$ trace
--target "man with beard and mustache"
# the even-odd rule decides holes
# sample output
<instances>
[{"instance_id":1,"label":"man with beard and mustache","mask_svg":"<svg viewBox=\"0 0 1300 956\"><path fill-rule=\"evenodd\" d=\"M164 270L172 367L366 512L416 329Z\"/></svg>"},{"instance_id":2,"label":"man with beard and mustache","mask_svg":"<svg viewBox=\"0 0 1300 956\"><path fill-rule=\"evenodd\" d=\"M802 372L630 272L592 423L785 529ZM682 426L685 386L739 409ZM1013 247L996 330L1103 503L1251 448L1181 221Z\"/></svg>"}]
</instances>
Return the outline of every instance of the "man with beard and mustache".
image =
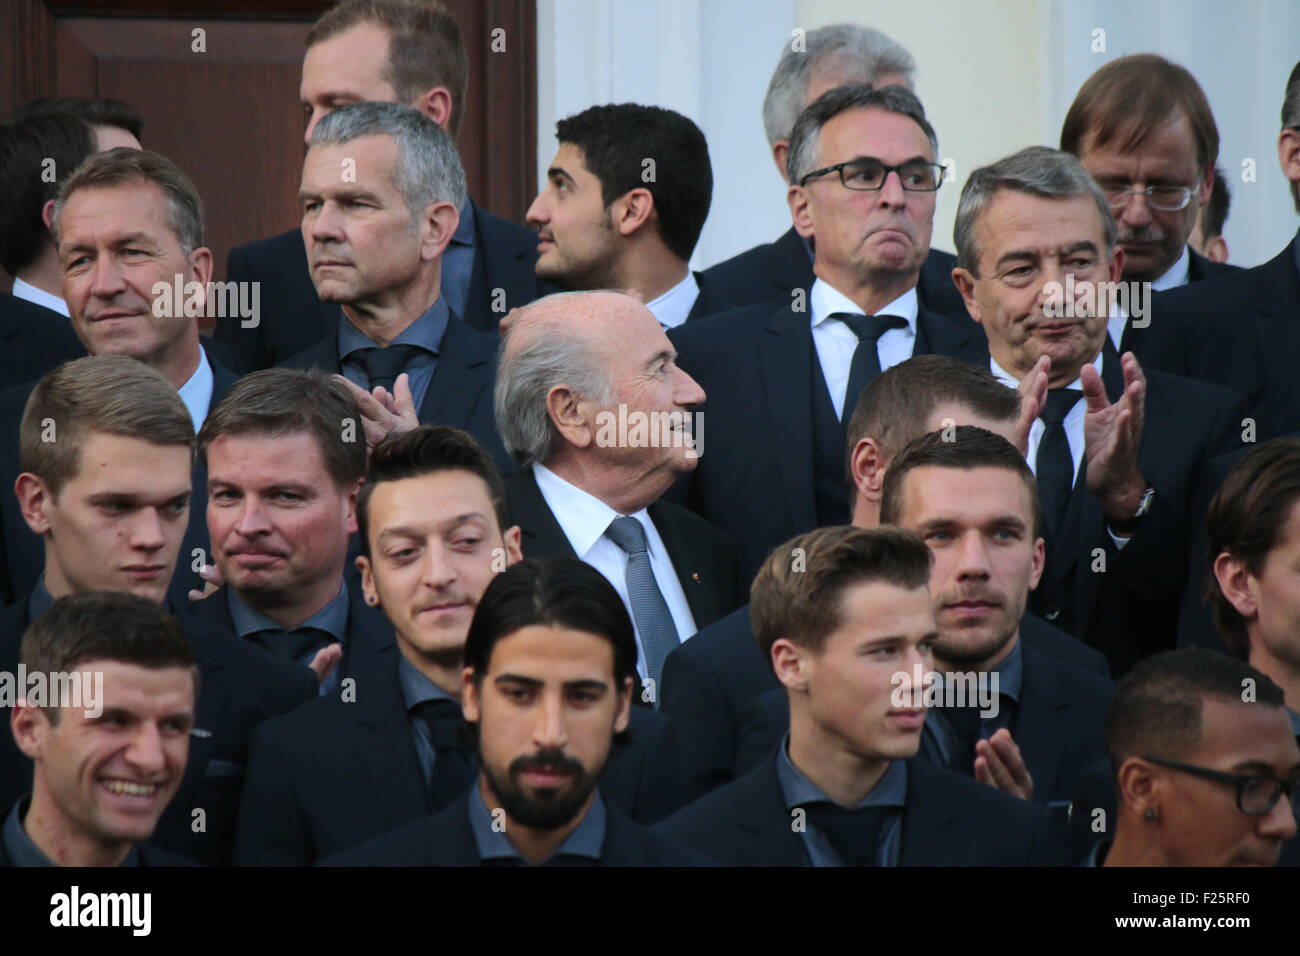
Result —
<instances>
[{"instance_id":1,"label":"man with beard and mustache","mask_svg":"<svg viewBox=\"0 0 1300 956\"><path fill-rule=\"evenodd\" d=\"M323 862L329 866L522 866L703 866L710 862L630 821L602 795L596 782L618 739L630 726L637 650L631 621L616 590L596 570L574 558L558 557L515 564L490 583L477 607L465 644L462 695L466 719L476 728L481 769L476 783L444 811Z\"/></svg>"},{"instance_id":2,"label":"man with beard and mustache","mask_svg":"<svg viewBox=\"0 0 1300 956\"><path fill-rule=\"evenodd\" d=\"M1044 147L1032 147L974 171L963 189L953 230L960 263L953 276L971 314L987 334L990 368L1001 381L1014 387L1046 357L1050 361L1047 398L1029 434L1027 458L1035 474L1042 506L1047 557L1042 581L1030 602L1031 610L1107 654L1113 674L1120 675L1142 656L1175 645L1178 610L1186 580L1184 562L1169 556L1185 554L1193 479L1208 460L1241 445L1241 398L1217 386L1143 370L1131 352L1120 358L1107 334L1110 287L1120 279L1125 258L1105 194L1073 155Z\"/></svg>"}]
</instances>

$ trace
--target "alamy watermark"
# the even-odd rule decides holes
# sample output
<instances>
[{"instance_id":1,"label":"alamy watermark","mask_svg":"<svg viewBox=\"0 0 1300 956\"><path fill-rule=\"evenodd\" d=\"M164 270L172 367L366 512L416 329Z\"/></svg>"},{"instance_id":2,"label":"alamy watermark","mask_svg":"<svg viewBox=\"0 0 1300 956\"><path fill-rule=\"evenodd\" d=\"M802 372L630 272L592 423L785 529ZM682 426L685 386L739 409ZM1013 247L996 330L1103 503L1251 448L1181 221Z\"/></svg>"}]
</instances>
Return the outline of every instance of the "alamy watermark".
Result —
<instances>
[{"instance_id":1,"label":"alamy watermark","mask_svg":"<svg viewBox=\"0 0 1300 956\"><path fill-rule=\"evenodd\" d=\"M25 664L19 663L17 673L0 670L0 708L13 708L19 700L25 700L28 705L41 708L84 708L85 716L90 719L98 718L103 713L103 672L79 670L71 672L54 672L28 671Z\"/></svg>"},{"instance_id":2,"label":"alamy watermark","mask_svg":"<svg viewBox=\"0 0 1300 956\"><path fill-rule=\"evenodd\" d=\"M940 672L933 670L926 672L918 662L910 673L900 671L892 675L891 705L898 709L946 707L952 710L978 706L982 718L997 717L999 710L999 673L995 671Z\"/></svg>"},{"instance_id":3,"label":"alamy watermark","mask_svg":"<svg viewBox=\"0 0 1300 956\"><path fill-rule=\"evenodd\" d=\"M1049 296L1043 307L1043 315L1052 318L1091 317L1108 312L1116 305L1129 317L1131 326L1137 330L1149 327L1152 290L1150 282L1082 282L1076 286L1073 274L1067 273L1064 284L1054 281L1044 284L1044 292Z\"/></svg>"},{"instance_id":4,"label":"alamy watermark","mask_svg":"<svg viewBox=\"0 0 1300 956\"><path fill-rule=\"evenodd\" d=\"M702 412L673 411L630 411L625 404L619 404L616 411L604 410L596 415L597 431L595 440L598 447L641 448L683 448L687 458L700 458L703 454L704 425Z\"/></svg>"},{"instance_id":5,"label":"alamy watermark","mask_svg":"<svg viewBox=\"0 0 1300 956\"><path fill-rule=\"evenodd\" d=\"M172 284L162 280L155 283L151 291L154 298L152 309L153 315L160 318L199 317L239 318L242 328L256 328L260 323L260 282L210 282L205 285L196 281L184 282L183 275L175 274Z\"/></svg>"}]
</instances>

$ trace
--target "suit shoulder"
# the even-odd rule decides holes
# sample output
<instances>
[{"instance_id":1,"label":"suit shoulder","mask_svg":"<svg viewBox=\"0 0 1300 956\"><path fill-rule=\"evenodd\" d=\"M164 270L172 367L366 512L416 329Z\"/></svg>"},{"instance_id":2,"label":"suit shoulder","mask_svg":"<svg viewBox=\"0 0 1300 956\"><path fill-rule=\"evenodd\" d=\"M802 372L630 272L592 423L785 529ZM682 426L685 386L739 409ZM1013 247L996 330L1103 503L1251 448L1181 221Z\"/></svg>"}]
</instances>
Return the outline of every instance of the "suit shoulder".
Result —
<instances>
[{"instance_id":1,"label":"suit shoulder","mask_svg":"<svg viewBox=\"0 0 1300 956\"><path fill-rule=\"evenodd\" d=\"M746 605L702 629L671 652L692 658L717 659L725 660L733 656L737 649L753 647L757 653L749 615L749 606Z\"/></svg>"},{"instance_id":2,"label":"suit shoulder","mask_svg":"<svg viewBox=\"0 0 1300 956\"><path fill-rule=\"evenodd\" d=\"M660 517L674 523L694 537L708 540L713 546L731 550L735 549L734 541L729 536L703 517L688 509L666 500L661 500L654 506Z\"/></svg>"},{"instance_id":3,"label":"suit shoulder","mask_svg":"<svg viewBox=\"0 0 1300 956\"><path fill-rule=\"evenodd\" d=\"M477 860L458 861L437 858L448 843L453 829L467 827L466 801L463 797L454 801L443 810L375 838L351 849L318 861L317 866L341 866L346 867L454 865L477 865Z\"/></svg>"},{"instance_id":4,"label":"suit shoulder","mask_svg":"<svg viewBox=\"0 0 1300 956\"><path fill-rule=\"evenodd\" d=\"M1002 824L1019 829L1032 830L1039 825L1045 811L1039 804L1013 797L992 787L920 758L913 758L908 761L908 770L913 780L909 782L909 790L914 782L917 787L935 795L941 795L944 802L961 810L963 816L982 827Z\"/></svg>"},{"instance_id":5,"label":"suit shoulder","mask_svg":"<svg viewBox=\"0 0 1300 956\"><path fill-rule=\"evenodd\" d=\"M761 243L701 271L703 276L715 282L724 283L750 276L753 272L763 270L774 253L774 243Z\"/></svg>"},{"instance_id":6,"label":"suit shoulder","mask_svg":"<svg viewBox=\"0 0 1300 956\"><path fill-rule=\"evenodd\" d=\"M671 867L692 867L717 865L713 860L667 836L659 833L654 829L631 821L616 808L607 803L606 845L613 840L631 849L632 858L625 861L611 861L616 864L640 866Z\"/></svg>"},{"instance_id":7,"label":"suit shoulder","mask_svg":"<svg viewBox=\"0 0 1300 956\"><path fill-rule=\"evenodd\" d=\"M476 228L493 232L500 236L506 236L518 241L536 245L537 233L533 230L493 214L477 203L472 203L475 215L475 222Z\"/></svg>"},{"instance_id":8,"label":"suit shoulder","mask_svg":"<svg viewBox=\"0 0 1300 956\"><path fill-rule=\"evenodd\" d=\"M1237 392L1218 384L1151 369L1143 371L1148 383L1148 393L1167 398L1170 405L1179 411L1180 417L1187 416L1189 404L1195 407L1215 407L1229 405L1240 397ZM1155 391L1150 390L1155 385Z\"/></svg>"},{"instance_id":9,"label":"suit shoulder","mask_svg":"<svg viewBox=\"0 0 1300 956\"><path fill-rule=\"evenodd\" d=\"M771 759L767 759L748 773L709 792L654 826L653 831L689 846L697 846L701 840L708 841L716 835L720 823L733 820L740 808L752 806L755 795L767 790L776 780Z\"/></svg>"},{"instance_id":10,"label":"suit shoulder","mask_svg":"<svg viewBox=\"0 0 1300 956\"><path fill-rule=\"evenodd\" d=\"M672 330L669 337L679 340L693 349L717 346L734 351L738 337L752 334L763 327L769 319L779 310L789 311L788 306L770 301L732 309L685 323Z\"/></svg>"},{"instance_id":11,"label":"suit shoulder","mask_svg":"<svg viewBox=\"0 0 1300 956\"><path fill-rule=\"evenodd\" d=\"M140 846L140 862L142 866L153 867L196 867L202 865L192 860L175 853L153 846Z\"/></svg>"}]
</instances>

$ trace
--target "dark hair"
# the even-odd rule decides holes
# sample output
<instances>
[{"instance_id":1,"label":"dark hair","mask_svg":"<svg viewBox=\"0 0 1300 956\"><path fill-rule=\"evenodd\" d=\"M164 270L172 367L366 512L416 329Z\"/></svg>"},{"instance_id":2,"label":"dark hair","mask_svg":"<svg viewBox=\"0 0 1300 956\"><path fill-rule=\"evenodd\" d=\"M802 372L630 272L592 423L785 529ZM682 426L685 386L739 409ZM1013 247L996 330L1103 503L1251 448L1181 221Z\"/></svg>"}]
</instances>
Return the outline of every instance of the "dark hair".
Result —
<instances>
[{"instance_id":1,"label":"dark hair","mask_svg":"<svg viewBox=\"0 0 1300 956\"><path fill-rule=\"evenodd\" d=\"M1136 54L1111 61L1097 70L1082 85L1068 111L1061 130L1060 149L1080 156L1090 135L1092 145L1105 146L1116 142L1122 151L1133 150L1156 129L1164 125L1180 112L1188 118L1196 147L1198 169L1203 173L1217 162L1219 147L1219 134L1207 98L1192 74L1186 69L1155 54Z\"/></svg>"},{"instance_id":2,"label":"dark hair","mask_svg":"<svg viewBox=\"0 0 1300 956\"><path fill-rule=\"evenodd\" d=\"M882 372L860 394L847 428L848 478L852 487L852 453L859 441L868 436L877 442L886 460L891 460L907 444L924 433L927 420L937 406L949 402L959 404L989 420L1004 421L1015 419L1020 413L1020 393L998 381L987 366L977 366L942 355L928 354L913 357Z\"/></svg>"},{"instance_id":3,"label":"dark hair","mask_svg":"<svg viewBox=\"0 0 1300 956\"><path fill-rule=\"evenodd\" d=\"M976 426L960 425L951 430L935 431L922 436L909 443L891 463L886 472L881 494L881 522L888 524L897 523L902 513L906 477L911 470L922 467L936 467L966 470L984 467L1005 468L1019 476L1028 494L1031 504L1030 527L1034 535L1041 535L1041 509L1035 477L1021 453L1003 437Z\"/></svg>"},{"instance_id":4,"label":"dark hair","mask_svg":"<svg viewBox=\"0 0 1300 956\"><path fill-rule=\"evenodd\" d=\"M1204 648L1187 648L1155 654L1139 661L1115 687L1106 723L1106 746L1114 772L1129 757L1151 755L1173 760L1196 746L1201 736L1202 703L1206 698L1242 703L1247 687L1254 687L1254 706L1284 707L1284 693L1271 679L1247 663Z\"/></svg>"},{"instance_id":5,"label":"dark hair","mask_svg":"<svg viewBox=\"0 0 1300 956\"><path fill-rule=\"evenodd\" d=\"M753 634L761 652L770 663L772 644L784 637L819 654L828 636L840 625L842 611L841 596L853 585L880 582L911 590L928 587L932 557L929 549L918 536L902 529L885 526L869 529L846 526L820 528L786 541L768 556L751 585L750 614Z\"/></svg>"},{"instance_id":6,"label":"dark hair","mask_svg":"<svg viewBox=\"0 0 1300 956\"><path fill-rule=\"evenodd\" d=\"M138 140L142 140L143 118L124 102L113 98L95 98L77 95L66 96L42 98L30 101L17 109L13 114L13 118L53 114L71 114L90 126L108 126L125 130Z\"/></svg>"},{"instance_id":7,"label":"dark hair","mask_svg":"<svg viewBox=\"0 0 1300 956\"><path fill-rule=\"evenodd\" d=\"M21 640L19 659L29 671L49 675L69 672L86 663L96 661L115 661L153 669L176 667L189 669L194 679L194 693L197 701L200 677L193 649L178 619L160 605L130 593L91 591L60 598L29 625ZM46 710L52 724L58 722L58 708Z\"/></svg>"},{"instance_id":8,"label":"dark hair","mask_svg":"<svg viewBox=\"0 0 1300 956\"><path fill-rule=\"evenodd\" d=\"M319 370L305 371L277 368L255 372L238 380L210 412L197 436L199 453L206 465L209 444L223 435L255 435L275 438L306 431L314 437L328 472L339 490L347 488L364 478L367 467L366 443L360 411L348 388L336 378Z\"/></svg>"},{"instance_id":9,"label":"dark hair","mask_svg":"<svg viewBox=\"0 0 1300 956\"><path fill-rule=\"evenodd\" d=\"M485 483L501 532L509 526L503 478L492 458L472 436L462 430L440 425L426 425L412 430L391 435L379 443L371 453L366 479L358 496L357 511L360 553L370 557L368 507L376 485L452 470L464 470L476 475Z\"/></svg>"},{"instance_id":10,"label":"dark hair","mask_svg":"<svg viewBox=\"0 0 1300 956\"><path fill-rule=\"evenodd\" d=\"M311 28L305 40L308 48L342 33L362 23L373 23L385 28L389 36L388 60L380 76L392 87L399 102L410 105L429 90L441 87L447 89L451 99L450 132L454 138L461 123L468 80L468 66L466 50L455 18L443 4L432 0L344 0L326 11Z\"/></svg>"},{"instance_id":11,"label":"dark hair","mask_svg":"<svg viewBox=\"0 0 1300 956\"><path fill-rule=\"evenodd\" d=\"M1297 62L1290 74L1284 92L1284 99L1281 111L1281 125L1283 129L1289 129L1300 132L1300 62ZM1300 214L1300 183L1292 182L1290 186L1296 211Z\"/></svg>"},{"instance_id":12,"label":"dark hair","mask_svg":"<svg viewBox=\"0 0 1300 956\"><path fill-rule=\"evenodd\" d=\"M554 556L543 559L519 561L494 577L479 600L465 641L464 665L474 669L474 681L481 681L488 669L495 643L531 625L567 628L600 636L612 644L613 668L617 692L629 676L636 685L637 645L632 621L617 591L599 572L584 562L568 556Z\"/></svg>"},{"instance_id":13,"label":"dark hair","mask_svg":"<svg viewBox=\"0 0 1300 956\"><path fill-rule=\"evenodd\" d=\"M77 117L65 113L30 116L5 122L0 128L0 182L5 183L6 199L0 206L0 266L12 276L34 263L52 240L43 220L42 212L47 202L55 198L59 182L68 177L95 149L94 137L89 127Z\"/></svg>"},{"instance_id":14,"label":"dark hair","mask_svg":"<svg viewBox=\"0 0 1300 956\"><path fill-rule=\"evenodd\" d=\"M1201 212L1200 221L1203 239L1209 239L1221 236L1229 213L1231 194L1226 178L1220 168L1216 166L1213 179L1213 187L1209 200Z\"/></svg>"},{"instance_id":15,"label":"dark hair","mask_svg":"<svg viewBox=\"0 0 1300 956\"><path fill-rule=\"evenodd\" d=\"M1269 554L1276 546L1291 509L1300 498L1300 438L1279 438L1258 445L1240 459L1229 472L1212 500L1207 513L1207 558L1210 571L1207 576L1205 599L1211 606L1215 624L1232 653L1243 659L1249 656L1249 641L1246 620L1223 594L1213 571L1214 559L1225 552L1242 562L1246 570L1255 575L1260 575Z\"/></svg>"},{"instance_id":16,"label":"dark hair","mask_svg":"<svg viewBox=\"0 0 1300 956\"><path fill-rule=\"evenodd\" d=\"M634 189L647 188L653 197L659 233L666 248L681 260L689 260L699 238L710 208L713 180L707 144L704 134L690 119L671 110L655 106L628 103L592 107L557 122L556 137L561 144L571 144L581 150L585 167L601 182L603 204L608 208L616 199ZM653 170L645 165L647 159L653 161Z\"/></svg>"}]
</instances>

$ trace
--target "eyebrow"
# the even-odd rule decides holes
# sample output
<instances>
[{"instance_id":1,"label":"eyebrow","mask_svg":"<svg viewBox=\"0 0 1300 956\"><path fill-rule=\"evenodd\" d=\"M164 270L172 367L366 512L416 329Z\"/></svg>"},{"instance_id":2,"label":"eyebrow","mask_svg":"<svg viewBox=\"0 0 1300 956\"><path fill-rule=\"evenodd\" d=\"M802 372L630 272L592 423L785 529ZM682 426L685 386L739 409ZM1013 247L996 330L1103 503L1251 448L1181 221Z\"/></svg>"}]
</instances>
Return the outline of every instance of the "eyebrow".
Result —
<instances>
[{"instance_id":1,"label":"eyebrow","mask_svg":"<svg viewBox=\"0 0 1300 956\"><path fill-rule=\"evenodd\" d=\"M1019 260L1037 261L1040 257L1038 252L1030 250L1015 250L1004 253L997 261L994 268L999 267L1008 262ZM1081 240L1059 250L1058 255L1067 256L1080 251L1088 251L1096 254L1098 249L1095 243L1090 240Z\"/></svg>"},{"instance_id":2,"label":"eyebrow","mask_svg":"<svg viewBox=\"0 0 1300 956\"><path fill-rule=\"evenodd\" d=\"M553 178L562 178L572 183L576 184L576 180L561 167L549 167L547 174L548 179Z\"/></svg>"},{"instance_id":3,"label":"eyebrow","mask_svg":"<svg viewBox=\"0 0 1300 956\"><path fill-rule=\"evenodd\" d=\"M142 496L125 492L106 491L92 495L88 500L93 504L112 502L119 502L134 505L142 504ZM165 500L163 504L175 504L187 502L191 498L192 491L187 491L173 496Z\"/></svg>"},{"instance_id":4,"label":"eyebrow","mask_svg":"<svg viewBox=\"0 0 1300 956\"><path fill-rule=\"evenodd\" d=\"M844 162L851 163L870 162L885 165L894 165L885 163L884 160L874 156L860 155ZM931 163L931 160L922 155L917 155L904 160L897 164L901 166L908 165L914 163Z\"/></svg>"},{"instance_id":5,"label":"eyebrow","mask_svg":"<svg viewBox=\"0 0 1300 956\"><path fill-rule=\"evenodd\" d=\"M545 682L539 679L510 673L506 673L498 676L493 682L499 685L509 683L523 685L532 689L537 689L543 687ZM579 679L572 681L564 682L562 686L567 691L583 690L604 692L608 690L608 683L595 679Z\"/></svg>"},{"instance_id":6,"label":"eyebrow","mask_svg":"<svg viewBox=\"0 0 1300 956\"><path fill-rule=\"evenodd\" d=\"M111 248L117 248L126 245L137 243L156 245L156 241L145 233L137 231L112 239L109 244ZM60 251L82 251L95 248L95 246L82 243L66 243L60 246Z\"/></svg>"},{"instance_id":7,"label":"eyebrow","mask_svg":"<svg viewBox=\"0 0 1300 956\"><path fill-rule=\"evenodd\" d=\"M666 349L658 352L645 364L648 369L661 361L669 362L674 360L676 356L675 350L670 349Z\"/></svg>"},{"instance_id":8,"label":"eyebrow","mask_svg":"<svg viewBox=\"0 0 1300 956\"><path fill-rule=\"evenodd\" d=\"M1273 765L1263 760L1248 760L1233 765L1233 772L1257 773L1269 776L1277 776ZM1287 779L1300 772L1300 765L1296 765L1288 772L1280 775L1280 779Z\"/></svg>"},{"instance_id":9,"label":"eyebrow","mask_svg":"<svg viewBox=\"0 0 1300 956\"><path fill-rule=\"evenodd\" d=\"M350 189L346 188L334 190L330 196L336 200L343 200L360 199L378 203L383 201L382 197L370 190L355 187ZM320 198L321 192L304 189L300 189L298 194L300 200Z\"/></svg>"},{"instance_id":10,"label":"eyebrow","mask_svg":"<svg viewBox=\"0 0 1300 956\"><path fill-rule=\"evenodd\" d=\"M447 529L453 529L469 522L476 521L487 523L487 516L480 512L472 511L451 518L437 526L434 530ZM399 537L418 538L426 536L424 529L408 525L385 528L380 531L379 538L381 542L386 536Z\"/></svg>"}]
</instances>

